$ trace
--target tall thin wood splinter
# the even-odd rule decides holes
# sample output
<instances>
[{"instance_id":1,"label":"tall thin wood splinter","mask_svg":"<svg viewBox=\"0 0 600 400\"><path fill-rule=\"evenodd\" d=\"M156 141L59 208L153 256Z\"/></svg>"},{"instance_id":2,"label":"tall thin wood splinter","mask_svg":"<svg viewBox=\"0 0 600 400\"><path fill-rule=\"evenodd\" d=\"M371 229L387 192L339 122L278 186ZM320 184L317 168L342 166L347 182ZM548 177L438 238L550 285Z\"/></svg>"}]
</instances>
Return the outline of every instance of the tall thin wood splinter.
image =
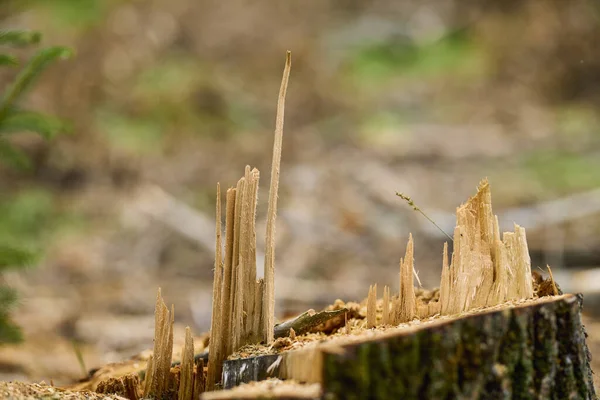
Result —
<instances>
[{"instance_id":1,"label":"tall thin wood splinter","mask_svg":"<svg viewBox=\"0 0 600 400\"><path fill-rule=\"evenodd\" d=\"M291 66L291 53L289 50L286 55L286 61L278 99L274 145L273 150L270 190L269 195L266 239L264 273L263 318L263 340L268 344L274 340L274 278L275 268L274 264L275 256L275 226L277 214L277 204L279 180L282 146L284 120L285 100L290 72Z\"/></svg>"},{"instance_id":2,"label":"tall thin wood splinter","mask_svg":"<svg viewBox=\"0 0 600 400\"><path fill-rule=\"evenodd\" d=\"M232 280L233 251L235 208L236 188L228 188L226 198L226 223L225 256L223 276L223 287L222 302L221 319L223 331L222 353L225 357L232 352L232 340L231 336L232 328L231 316L233 311Z\"/></svg>"},{"instance_id":3,"label":"tall thin wood splinter","mask_svg":"<svg viewBox=\"0 0 600 400\"><path fill-rule=\"evenodd\" d=\"M208 390L214 389L214 385L220 373L222 361L221 350L222 330L221 311L222 275L221 271L222 267L221 211L221 197L220 184L217 184L216 219L216 238L215 261L215 267L213 289L213 300L209 349L208 378Z\"/></svg>"}]
</instances>

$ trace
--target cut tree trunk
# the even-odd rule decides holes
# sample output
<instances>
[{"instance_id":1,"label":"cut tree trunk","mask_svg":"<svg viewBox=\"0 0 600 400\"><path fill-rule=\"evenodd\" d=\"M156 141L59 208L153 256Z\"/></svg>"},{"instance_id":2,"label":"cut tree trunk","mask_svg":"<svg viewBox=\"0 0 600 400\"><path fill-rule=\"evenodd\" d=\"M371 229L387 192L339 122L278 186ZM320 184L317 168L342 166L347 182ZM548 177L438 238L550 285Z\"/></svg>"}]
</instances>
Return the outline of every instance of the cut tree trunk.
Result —
<instances>
[{"instance_id":1,"label":"cut tree trunk","mask_svg":"<svg viewBox=\"0 0 600 400\"><path fill-rule=\"evenodd\" d=\"M274 377L321 384L323 398L330 399L581 399L595 399L590 362L591 357L585 342L586 333L581 321L582 295L562 295L545 297L513 306L501 306L463 316L446 318L403 328L392 328L379 335L356 338L344 337L301 349L268 355L225 361L223 371L223 387L230 388L244 382Z\"/></svg>"}]
</instances>

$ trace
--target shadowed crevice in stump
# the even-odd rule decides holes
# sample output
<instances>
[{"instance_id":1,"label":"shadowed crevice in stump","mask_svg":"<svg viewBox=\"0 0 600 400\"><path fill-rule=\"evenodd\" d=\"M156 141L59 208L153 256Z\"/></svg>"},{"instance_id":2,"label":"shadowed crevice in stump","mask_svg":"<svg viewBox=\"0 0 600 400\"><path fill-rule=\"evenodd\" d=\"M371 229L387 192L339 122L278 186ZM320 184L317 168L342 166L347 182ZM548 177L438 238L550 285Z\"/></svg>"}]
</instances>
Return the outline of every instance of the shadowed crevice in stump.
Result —
<instances>
[{"instance_id":1,"label":"shadowed crevice in stump","mask_svg":"<svg viewBox=\"0 0 600 400\"><path fill-rule=\"evenodd\" d=\"M278 377L280 374L278 362L280 355L266 355L240 359L225 361L223 367L222 382L223 388L230 389L243 383L247 383L255 381L261 381L273 377Z\"/></svg>"}]
</instances>

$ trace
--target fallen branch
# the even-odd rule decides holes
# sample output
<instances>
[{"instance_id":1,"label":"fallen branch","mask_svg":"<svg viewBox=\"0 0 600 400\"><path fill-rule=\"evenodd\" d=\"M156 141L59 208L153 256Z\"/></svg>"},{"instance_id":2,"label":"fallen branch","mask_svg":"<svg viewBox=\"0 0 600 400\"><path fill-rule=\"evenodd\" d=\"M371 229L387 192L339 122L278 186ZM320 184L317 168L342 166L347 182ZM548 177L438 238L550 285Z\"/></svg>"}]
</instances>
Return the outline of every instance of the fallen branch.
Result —
<instances>
[{"instance_id":1,"label":"fallen branch","mask_svg":"<svg viewBox=\"0 0 600 400\"><path fill-rule=\"evenodd\" d=\"M349 311L350 310L344 308L339 310L315 312L313 309L309 310L301 314L295 318L276 325L274 329L274 337L276 338L288 336L292 328L297 335L300 335L310 332L315 328Z\"/></svg>"}]
</instances>

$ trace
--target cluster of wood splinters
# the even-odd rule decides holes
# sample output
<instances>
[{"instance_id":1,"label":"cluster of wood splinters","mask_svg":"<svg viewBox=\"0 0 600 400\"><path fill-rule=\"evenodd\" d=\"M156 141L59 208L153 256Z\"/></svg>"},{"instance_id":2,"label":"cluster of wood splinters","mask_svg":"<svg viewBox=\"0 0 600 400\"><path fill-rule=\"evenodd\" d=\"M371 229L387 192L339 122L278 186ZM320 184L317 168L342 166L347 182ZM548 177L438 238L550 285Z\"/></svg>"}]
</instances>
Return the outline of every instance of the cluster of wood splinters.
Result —
<instances>
[{"instance_id":1,"label":"cluster of wood splinters","mask_svg":"<svg viewBox=\"0 0 600 400\"><path fill-rule=\"evenodd\" d=\"M274 339L274 270L275 228L283 132L284 103L291 64L291 53L288 51L279 95L278 102L268 207L264 271L264 279L256 280L256 231L255 227L258 187L260 175L258 170L246 166L245 175L237 183L236 187L227 189L225 222L226 227L224 256L222 250L221 203L220 185L217 186L215 267L213 289L213 302L209 349L209 356L207 382L209 390L213 388L220 379L223 360L242 346L252 343L271 343Z\"/></svg>"},{"instance_id":2,"label":"cluster of wood splinters","mask_svg":"<svg viewBox=\"0 0 600 400\"><path fill-rule=\"evenodd\" d=\"M256 280L256 231L255 226L259 179L259 170L246 167L244 176L237 183L236 187L227 189L225 219L225 248L223 253L221 198L220 184L217 184L216 219L216 240L212 314L210 335L208 368L205 375L203 358L199 358L195 362L193 341L190 330L186 328L185 344L182 350L182 361L175 377L172 368L174 309L169 310L164 303L159 288L155 311L155 334L153 354L149 359L143 386L143 398L177 398L181 400L196 398L205 390L213 390L220 380L223 360L242 346L251 343L271 343L274 339L274 272L275 226L282 145L285 98L291 65L291 53L287 52L285 66L278 101L267 219L264 273L264 279ZM132 385L119 381L114 385L122 386L124 390Z\"/></svg>"},{"instance_id":3,"label":"cluster of wood splinters","mask_svg":"<svg viewBox=\"0 0 600 400\"><path fill-rule=\"evenodd\" d=\"M143 385L143 398L176 398L180 400L190 400L198 398L200 394L204 392L206 387L206 379L204 371L204 362L201 357L196 361L194 355L194 343L190 328L186 326L184 345L181 352L181 362L178 368L172 369L174 310L172 305L170 312L165 304L159 287L155 309L155 332L153 353L148 360ZM136 390L127 390L128 398L135 398ZM123 383L116 380L112 385ZM103 391L107 393L114 393L114 387L112 391ZM132 386L124 384L125 388Z\"/></svg>"},{"instance_id":4,"label":"cluster of wood splinters","mask_svg":"<svg viewBox=\"0 0 600 400\"><path fill-rule=\"evenodd\" d=\"M377 285L371 285L367 299L367 328L383 325L396 325L416 318L423 319L437 314L446 315L454 315L477 308L494 306L510 301L532 298L534 294L530 260L525 233L525 229L515 224L513 232L504 232L501 238L499 229L498 218L492 213L491 194L489 183L486 178L479 185L477 194L457 209L457 224L454 231L454 249L450 264L448 260L448 244L444 243L439 301L432 301L427 304L418 304L415 294L413 282L414 267L413 262L414 248L412 234L409 238L405 256L400 262L400 272L399 295L391 297L389 287L385 286L383 292L383 306L381 319L377 321Z\"/></svg>"}]
</instances>

